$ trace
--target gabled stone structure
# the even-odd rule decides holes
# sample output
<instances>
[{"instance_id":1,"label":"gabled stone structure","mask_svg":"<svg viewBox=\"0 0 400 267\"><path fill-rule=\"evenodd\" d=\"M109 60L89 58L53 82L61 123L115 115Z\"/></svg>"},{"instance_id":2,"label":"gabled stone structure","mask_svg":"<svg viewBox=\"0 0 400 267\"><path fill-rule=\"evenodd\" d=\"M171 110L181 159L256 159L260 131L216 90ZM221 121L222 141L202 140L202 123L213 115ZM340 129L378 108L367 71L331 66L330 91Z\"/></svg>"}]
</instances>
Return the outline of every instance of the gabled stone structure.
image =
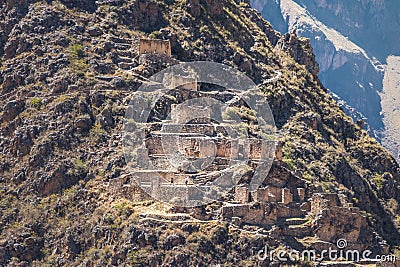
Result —
<instances>
[{"instance_id":1,"label":"gabled stone structure","mask_svg":"<svg viewBox=\"0 0 400 267\"><path fill-rule=\"evenodd\" d=\"M140 39L139 49L139 53L140 55L147 54L151 54L153 53L161 55L165 55L169 57L171 57L171 44L169 40L151 39Z\"/></svg>"}]
</instances>

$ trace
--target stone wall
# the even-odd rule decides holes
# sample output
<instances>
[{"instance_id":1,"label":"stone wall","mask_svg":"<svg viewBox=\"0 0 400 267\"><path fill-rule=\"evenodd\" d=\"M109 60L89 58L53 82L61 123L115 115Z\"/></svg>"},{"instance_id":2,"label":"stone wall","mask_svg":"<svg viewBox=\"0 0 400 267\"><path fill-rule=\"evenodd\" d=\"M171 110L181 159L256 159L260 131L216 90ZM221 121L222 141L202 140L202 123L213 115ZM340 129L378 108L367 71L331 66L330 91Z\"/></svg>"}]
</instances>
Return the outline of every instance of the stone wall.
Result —
<instances>
[{"instance_id":1,"label":"stone wall","mask_svg":"<svg viewBox=\"0 0 400 267\"><path fill-rule=\"evenodd\" d=\"M311 201L311 213L313 214L317 214L321 212L325 209L342 206L341 205L340 200L338 195L331 193L333 194L326 193L328 194L321 193L317 193L312 196Z\"/></svg>"},{"instance_id":2,"label":"stone wall","mask_svg":"<svg viewBox=\"0 0 400 267\"><path fill-rule=\"evenodd\" d=\"M264 225L266 226L275 224L278 219L278 209L273 205L266 203L259 203L255 204L234 204L221 207L221 215L222 219L227 221L231 221L235 218L240 218L240 222L247 224L260 225Z\"/></svg>"},{"instance_id":3,"label":"stone wall","mask_svg":"<svg viewBox=\"0 0 400 267\"><path fill-rule=\"evenodd\" d=\"M181 124L165 123L161 126L164 132L173 133L183 133L181 134L188 133L192 133L192 134L196 133L207 136L214 136L216 135L218 131L217 126L209 124Z\"/></svg>"},{"instance_id":4,"label":"stone wall","mask_svg":"<svg viewBox=\"0 0 400 267\"><path fill-rule=\"evenodd\" d=\"M171 183L171 178L174 184L184 184L185 178L189 175L183 174L181 174L170 171L164 170L144 170L142 171L138 171L134 173L133 172L134 181L137 181L138 183L149 184L149 186L160 185L164 183Z\"/></svg>"},{"instance_id":5,"label":"stone wall","mask_svg":"<svg viewBox=\"0 0 400 267\"><path fill-rule=\"evenodd\" d=\"M306 192L304 188L297 188L296 192L292 192L290 188L282 188L271 186L265 186L267 187L260 188L250 194L254 202L281 202L285 204L289 204L295 201L295 202L304 203L305 201L305 192ZM296 196L296 201L294 200Z\"/></svg>"},{"instance_id":6,"label":"stone wall","mask_svg":"<svg viewBox=\"0 0 400 267\"><path fill-rule=\"evenodd\" d=\"M249 191L249 190L247 186L237 186L235 189L235 201L240 203L245 204L249 202L249 196L250 198Z\"/></svg>"},{"instance_id":7,"label":"stone wall","mask_svg":"<svg viewBox=\"0 0 400 267\"><path fill-rule=\"evenodd\" d=\"M200 158L215 157L217 148L214 143L210 138L206 138L202 137L176 133L176 134L155 135L145 140L146 147L148 150L149 155L159 155L174 154L178 153L187 157L196 158Z\"/></svg>"},{"instance_id":8,"label":"stone wall","mask_svg":"<svg viewBox=\"0 0 400 267\"><path fill-rule=\"evenodd\" d=\"M191 77L177 76L177 75L172 77L171 86L173 88L179 87L188 90L197 91L198 87L197 79Z\"/></svg>"},{"instance_id":9,"label":"stone wall","mask_svg":"<svg viewBox=\"0 0 400 267\"><path fill-rule=\"evenodd\" d=\"M252 197L253 201L258 202L276 202L276 199L272 195L270 196L268 188L259 188L259 189L252 193Z\"/></svg>"},{"instance_id":10,"label":"stone wall","mask_svg":"<svg viewBox=\"0 0 400 267\"><path fill-rule=\"evenodd\" d=\"M277 203L276 205L277 211L277 215L278 219L293 218L297 218L306 216L307 212L307 211L300 209L297 204L291 204Z\"/></svg>"},{"instance_id":11,"label":"stone wall","mask_svg":"<svg viewBox=\"0 0 400 267\"><path fill-rule=\"evenodd\" d=\"M139 52L140 55L153 53L163 55L167 55L165 56L171 57L171 45L169 40L149 39L140 39Z\"/></svg>"},{"instance_id":12,"label":"stone wall","mask_svg":"<svg viewBox=\"0 0 400 267\"><path fill-rule=\"evenodd\" d=\"M271 186L267 186L266 189L267 190L269 195L269 199L273 202L282 202L282 188Z\"/></svg>"},{"instance_id":13,"label":"stone wall","mask_svg":"<svg viewBox=\"0 0 400 267\"><path fill-rule=\"evenodd\" d=\"M248 139L249 153L249 157L253 159L261 159L259 160L271 159L274 157L274 153L273 149L274 145L273 146L273 141L269 141L261 139L251 138L252 139Z\"/></svg>"},{"instance_id":14,"label":"stone wall","mask_svg":"<svg viewBox=\"0 0 400 267\"><path fill-rule=\"evenodd\" d=\"M195 106L185 107L187 106L179 106L175 104L173 104L171 108L171 119L173 123L179 124L183 124L187 123L192 120L197 119L206 119L205 122L211 122L211 109L207 107Z\"/></svg>"},{"instance_id":15,"label":"stone wall","mask_svg":"<svg viewBox=\"0 0 400 267\"><path fill-rule=\"evenodd\" d=\"M217 157L236 159L239 157L239 140L235 139L224 139L220 138L216 140L217 153Z\"/></svg>"},{"instance_id":16,"label":"stone wall","mask_svg":"<svg viewBox=\"0 0 400 267\"><path fill-rule=\"evenodd\" d=\"M355 207L350 203L341 203L339 195L331 193L315 193L311 199L311 212L315 217L313 228L316 235L321 241L334 242L340 238L346 239L349 244L356 244L361 248L365 248L365 246L359 246L361 244L367 244L371 242L372 234L366 234L368 230L366 217L361 214L359 209Z\"/></svg>"},{"instance_id":17,"label":"stone wall","mask_svg":"<svg viewBox=\"0 0 400 267\"><path fill-rule=\"evenodd\" d=\"M258 189L254 192L252 193L252 197L254 201L261 202L281 202L282 200L282 188L275 187L271 186L267 186L267 187Z\"/></svg>"},{"instance_id":18,"label":"stone wall","mask_svg":"<svg viewBox=\"0 0 400 267\"><path fill-rule=\"evenodd\" d=\"M355 210L349 208L339 207L331 207L322 211L317 217L313 226L315 234L320 240L330 242L336 242L338 239L343 238L350 244L364 243L367 244L369 243L368 239L372 238L372 232L369 236L367 233L367 221L365 217Z\"/></svg>"},{"instance_id":19,"label":"stone wall","mask_svg":"<svg viewBox=\"0 0 400 267\"><path fill-rule=\"evenodd\" d=\"M132 177L126 175L118 178L110 179L109 183L108 184L108 189L111 194L116 197L117 196L122 196L126 198L128 198L133 201L142 201L149 200L152 198L147 194L139 187L134 183L132 183Z\"/></svg>"},{"instance_id":20,"label":"stone wall","mask_svg":"<svg viewBox=\"0 0 400 267\"><path fill-rule=\"evenodd\" d=\"M285 188L283 188L282 191L282 203L286 205L292 202L293 200L293 195L290 190L291 189Z\"/></svg>"},{"instance_id":21,"label":"stone wall","mask_svg":"<svg viewBox=\"0 0 400 267\"><path fill-rule=\"evenodd\" d=\"M296 206L287 205L275 203L250 203L246 204L232 204L222 207L221 212L221 216L223 220L231 221L239 217L241 223L257 225L267 226L271 226L276 224L279 219L302 217L306 215L306 212L301 210Z\"/></svg>"},{"instance_id":22,"label":"stone wall","mask_svg":"<svg viewBox=\"0 0 400 267\"><path fill-rule=\"evenodd\" d=\"M209 157L218 157L231 159L248 158L254 160L264 160L272 157L272 150L267 141L265 141L253 138L245 140L239 139L233 139L207 136L217 132L214 127L207 127L207 125L191 125L190 130L194 130L189 133L184 124L180 128L178 124L171 124L171 127L168 127L168 133L163 133L148 137L145 141L146 147L150 155L159 155L166 154L164 150L171 151L177 151L178 148L181 153L193 157L198 157L202 158ZM173 120L183 122L189 119L186 117L193 116L182 112L173 113ZM201 113L208 110L194 110L193 113L197 112ZM201 132L202 128L206 133L206 137ZM175 130L178 132L174 133L170 132L170 130ZM180 146L177 148L177 144Z\"/></svg>"},{"instance_id":23,"label":"stone wall","mask_svg":"<svg viewBox=\"0 0 400 267\"><path fill-rule=\"evenodd\" d=\"M282 150L283 146L282 142L278 142L277 146L276 147L275 156L277 161L282 161L283 159L283 152Z\"/></svg>"},{"instance_id":24,"label":"stone wall","mask_svg":"<svg viewBox=\"0 0 400 267\"><path fill-rule=\"evenodd\" d=\"M145 141L146 148L148 152L149 155L160 155L165 154L164 151L164 149L162 145L162 141L161 136L154 136L150 138L147 138Z\"/></svg>"}]
</instances>

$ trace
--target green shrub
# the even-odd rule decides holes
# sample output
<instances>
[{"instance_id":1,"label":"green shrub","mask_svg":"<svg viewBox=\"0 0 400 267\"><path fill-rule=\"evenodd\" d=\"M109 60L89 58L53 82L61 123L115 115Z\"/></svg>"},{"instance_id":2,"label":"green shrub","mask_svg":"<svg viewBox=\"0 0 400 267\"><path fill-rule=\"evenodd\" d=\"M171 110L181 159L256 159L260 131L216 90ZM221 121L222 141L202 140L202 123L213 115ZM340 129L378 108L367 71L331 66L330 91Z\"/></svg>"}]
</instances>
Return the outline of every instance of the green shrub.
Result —
<instances>
[{"instance_id":1,"label":"green shrub","mask_svg":"<svg viewBox=\"0 0 400 267\"><path fill-rule=\"evenodd\" d=\"M70 51L72 55L78 58L82 58L84 57L84 53L83 46L80 44L72 44L70 47Z\"/></svg>"},{"instance_id":2,"label":"green shrub","mask_svg":"<svg viewBox=\"0 0 400 267\"><path fill-rule=\"evenodd\" d=\"M42 99L38 98L33 98L30 103L31 107L35 108L39 110L42 106L43 104Z\"/></svg>"},{"instance_id":3,"label":"green shrub","mask_svg":"<svg viewBox=\"0 0 400 267\"><path fill-rule=\"evenodd\" d=\"M84 50L82 45L80 44L71 44L68 50L70 65L71 70L77 74L79 76L84 76L87 71L88 67L86 63Z\"/></svg>"},{"instance_id":4,"label":"green shrub","mask_svg":"<svg viewBox=\"0 0 400 267\"><path fill-rule=\"evenodd\" d=\"M376 174L371 177L372 182L376 185L377 189L380 190L383 188L384 184L385 181L381 175L377 174Z\"/></svg>"},{"instance_id":5,"label":"green shrub","mask_svg":"<svg viewBox=\"0 0 400 267\"><path fill-rule=\"evenodd\" d=\"M86 173L88 168L86 163L79 159L75 159L72 161L72 165L73 165L68 171L68 173L69 175L80 176Z\"/></svg>"}]
</instances>

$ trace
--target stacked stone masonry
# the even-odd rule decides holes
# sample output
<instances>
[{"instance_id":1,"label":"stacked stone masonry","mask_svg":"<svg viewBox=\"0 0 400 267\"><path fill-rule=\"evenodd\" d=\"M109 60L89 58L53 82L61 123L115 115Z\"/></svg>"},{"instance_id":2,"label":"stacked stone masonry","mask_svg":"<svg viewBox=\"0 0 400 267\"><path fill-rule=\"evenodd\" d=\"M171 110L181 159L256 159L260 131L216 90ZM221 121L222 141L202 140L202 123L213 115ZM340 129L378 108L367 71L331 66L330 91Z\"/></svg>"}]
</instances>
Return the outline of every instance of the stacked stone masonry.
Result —
<instances>
[{"instance_id":1,"label":"stacked stone masonry","mask_svg":"<svg viewBox=\"0 0 400 267\"><path fill-rule=\"evenodd\" d=\"M171 44L169 40L149 39L140 39L139 49L139 53L140 55L153 53L161 55L165 55L169 57L171 57Z\"/></svg>"}]
</instances>

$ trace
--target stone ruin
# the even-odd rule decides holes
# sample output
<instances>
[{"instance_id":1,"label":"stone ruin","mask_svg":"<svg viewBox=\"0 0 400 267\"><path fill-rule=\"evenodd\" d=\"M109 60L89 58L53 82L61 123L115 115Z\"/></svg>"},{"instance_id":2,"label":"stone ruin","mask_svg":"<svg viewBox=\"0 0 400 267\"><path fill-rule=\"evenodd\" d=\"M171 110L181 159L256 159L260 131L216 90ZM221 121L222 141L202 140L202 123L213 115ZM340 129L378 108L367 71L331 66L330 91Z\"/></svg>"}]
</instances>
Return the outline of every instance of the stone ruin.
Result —
<instances>
[{"instance_id":1,"label":"stone ruin","mask_svg":"<svg viewBox=\"0 0 400 267\"><path fill-rule=\"evenodd\" d=\"M349 242L360 244L364 237L362 232L368 228L366 219L352 203L346 203L336 194L313 193L311 187L300 178L301 174L289 175L290 171L284 170L285 165L283 161L283 143L279 141L275 148L275 152L270 150L271 146L256 138L249 138L245 140L224 137L221 125L214 125L211 119L213 111L209 108L200 106L191 106L190 109L181 108L177 105L171 105L171 120L161 122L164 132L151 125L153 129L146 135L145 144L139 157L143 160L142 166L147 170L136 171L131 178L115 179L110 180L110 186L115 194L121 193L130 195L132 199L142 200L147 197L144 192L153 195L157 195L161 199L175 198L178 205L185 205L189 203L200 203L207 197L207 193L211 187L209 183L222 176L226 177L227 185L232 185L232 172L226 172L215 175L205 174L189 174L171 165L169 155L173 149L163 145L163 139L173 146L180 148L178 144L185 149L178 151L187 158L194 159L211 157L216 159L204 171L213 172L222 170L228 166L227 161L248 158L250 162L254 162L273 157L275 158L275 165L283 171L276 175L268 175L266 184L254 191L250 191L248 186L235 186L234 201L224 204L220 210L220 219L238 224L247 224L261 226L267 229L278 225L287 232L285 234L300 238L307 236L315 236L321 241L334 243L338 238L344 238ZM154 53L170 55L170 46L169 41L141 39L140 53ZM171 78L172 86L193 93L198 90L197 80L181 76L176 76ZM139 185L145 191L137 190L133 182ZM191 120L191 118L204 118L201 120ZM313 221L309 224L303 225L308 220ZM313 120L313 128L318 126ZM301 222L296 226L293 222ZM185 182L190 177L189 184ZM366 244L371 243L367 239Z\"/></svg>"},{"instance_id":2,"label":"stone ruin","mask_svg":"<svg viewBox=\"0 0 400 267\"><path fill-rule=\"evenodd\" d=\"M332 193L312 193L307 189L302 187L295 190L285 187L281 188L269 185L250 192L247 186L237 186L235 189L234 202L225 204L220 211L221 219L235 224L240 227L243 224L260 226L267 229L277 229L272 227L277 226L279 230L278 235L287 235L293 237L300 238L313 237L315 244L312 244L319 250L328 249L331 244L336 244L337 240L344 239L349 243L349 247L353 249L366 249L372 245L379 251L387 253L387 243L377 244L376 240L380 240L368 225L366 217L361 213L360 209L347 202L344 196Z\"/></svg>"},{"instance_id":3,"label":"stone ruin","mask_svg":"<svg viewBox=\"0 0 400 267\"><path fill-rule=\"evenodd\" d=\"M295 193L288 188L281 188L269 185L251 192L250 193L248 186L237 186L235 189L235 202L222 207L221 212L222 219L230 221L233 219L245 224L253 224L266 226L270 226L276 224L281 219L293 217L300 217L305 215L307 211L304 204L305 192L305 188L298 188ZM300 201L293 202L294 197Z\"/></svg>"},{"instance_id":4,"label":"stone ruin","mask_svg":"<svg viewBox=\"0 0 400 267\"><path fill-rule=\"evenodd\" d=\"M365 216L361 213L359 208L353 206L353 203L345 202L338 194L328 193L314 193L310 199L311 207L309 215L316 218L315 230L314 233L319 239L330 242L343 238L348 242L354 244L360 243L358 249L363 249L367 248L366 244L370 242L373 234L368 232L367 220Z\"/></svg>"},{"instance_id":5,"label":"stone ruin","mask_svg":"<svg viewBox=\"0 0 400 267\"><path fill-rule=\"evenodd\" d=\"M344 203L339 200L338 194L316 193L312 194L312 197L308 198L307 189L305 188L296 188L295 192L292 189L284 187L282 188L270 185L258 189L250 193L248 186L243 185L235 187L234 200L235 204L231 204L223 208L222 217L226 219L232 219L229 217L223 217L227 214L234 216L240 215L231 212L227 212L235 207L244 206L249 207L254 205L255 203L260 204L278 204L278 208L284 206L291 207L295 209L299 209L303 211L303 215L309 214L310 215L315 216L326 210L347 210L353 213L359 212L359 208L353 207L353 203ZM241 222L246 223L246 215Z\"/></svg>"},{"instance_id":6,"label":"stone ruin","mask_svg":"<svg viewBox=\"0 0 400 267\"><path fill-rule=\"evenodd\" d=\"M238 139L229 139L218 137L207 137L193 133L165 133L159 132L161 133L152 133L145 141L147 150L151 156L155 155L160 156L169 154L169 152L178 150L187 157L192 158L200 158L211 157L224 158L228 160L234 160L249 159L254 161L265 160L273 157L273 154L270 148L272 141L267 141L254 138L250 138L246 140Z\"/></svg>"},{"instance_id":7,"label":"stone ruin","mask_svg":"<svg viewBox=\"0 0 400 267\"><path fill-rule=\"evenodd\" d=\"M130 178L130 175L123 175L123 176L116 178L110 179L108 183L104 185L108 188L110 193L114 196L120 196L127 197L133 201L142 201L147 200L149 199L148 195L134 184L132 182Z\"/></svg>"},{"instance_id":8,"label":"stone ruin","mask_svg":"<svg viewBox=\"0 0 400 267\"><path fill-rule=\"evenodd\" d=\"M179 87L183 89L194 91L197 91L198 89L198 83L196 78L182 76L180 75L174 75L171 80L171 88L174 88Z\"/></svg>"},{"instance_id":9,"label":"stone ruin","mask_svg":"<svg viewBox=\"0 0 400 267\"><path fill-rule=\"evenodd\" d=\"M226 137L224 132L223 125L214 124L211 120L211 109L199 106L182 109L175 105L171 109L171 119L160 122L150 123L139 157L142 161L142 169L134 173L130 179L118 180L111 180L110 184L116 193L125 192L136 197L132 199L145 199L144 192L162 199L172 199L178 205L201 204L203 200L216 195L208 195L213 187L209 183L219 178L223 177L227 187L235 185L232 180L233 172L229 171L220 172L228 166L229 162L245 158L252 163L266 159L275 158L272 168L261 187L254 191L250 191L248 186L236 186L232 201L224 203L219 212L220 219L239 225L244 224L260 226L267 229L272 229L276 226L286 235L298 238L315 237L324 244L334 243L340 238L344 238L349 242L357 244L363 249L363 243L370 244L372 238L366 239L364 232L368 232L368 226L367 221L358 208L353 207L353 203L348 203L337 194L315 193L310 185L301 178L301 173L292 173L283 161L282 141L278 143L274 151L268 141L253 138L243 139ZM171 166L171 153L178 151L185 158L191 160L206 158L214 159L207 167L202 170L206 173L189 173L175 166ZM143 192L135 192L133 182L141 186ZM190 120L194 117L202 117L206 120ZM190 92L195 88L182 88ZM189 176L189 183L185 184ZM162 143L166 141L169 146Z\"/></svg>"},{"instance_id":10,"label":"stone ruin","mask_svg":"<svg viewBox=\"0 0 400 267\"><path fill-rule=\"evenodd\" d=\"M276 156L276 160L280 162L281 161L283 160L283 153L282 149L283 145L281 141L279 141L276 147L276 151L275 156Z\"/></svg>"},{"instance_id":11,"label":"stone ruin","mask_svg":"<svg viewBox=\"0 0 400 267\"><path fill-rule=\"evenodd\" d=\"M184 106L182 107L175 104L172 104L171 109L171 117L172 123L179 124L185 124L190 122L190 121L194 119L199 121L200 120L204 123L210 123L211 121L211 109L208 107L196 106L192 106L188 107Z\"/></svg>"},{"instance_id":12,"label":"stone ruin","mask_svg":"<svg viewBox=\"0 0 400 267\"><path fill-rule=\"evenodd\" d=\"M139 50L139 55L149 54L153 54L165 55L169 57L171 57L171 44L169 40L151 39L140 39Z\"/></svg>"},{"instance_id":13,"label":"stone ruin","mask_svg":"<svg viewBox=\"0 0 400 267\"><path fill-rule=\"evenodd\" d=\"M135 182L149 194L163 200L177 198L177 204L185 205L189 202L193 203L207 199L215 199L217 193L225 191L221 188L233 188L237 182L236 174L239 164L243 168L253 167L264 161L272 161L274 157L275 141L262 139L255 137L241 137L242 135L230 135L226 127L240 127L235 121L219 122L211 118L221 116L213 105L220 97L220 92L198 92L196 79L189 78L182 76L165 76L165 81L173 86L183 83L190 86L184 86L173 89L180 93L176 97L182 104L170 104L170 107L163 109L161 119L147 123L145 133L144 143L135 149L135 153L138 160L133 163L137 166L131 166L135 171L131 180ZM199 103L184 105L192 99L196 98L200 98ZM200 97L205 93L210 97ZM289 199L286 194L283 199ZM218 180L217 185L213 183Z\"/></svg>"},{"instance_id":14,"label":"stone ruin","mask_svg":"<svg viewBox=\"0 0 400 267\"><path fill-rule=\"evenodd\" d=\"M146 166L140 166L149 170L134 172L135 180L142 188L147 187L151 195L157 195L163 197L173 196L183 201L201 201L206 195L205 193L210 187L207 183L223 178L227 187L234 186L235 182L232 179L233 175L232 171L225 170L230 162L240 161L244 156L251 161L258 161L273 157L272 149L268 150L267 148L269 144L262 144L259 139L249 139L245 141L238 139L228 139L219 137L198 135L194 132L165 133L161 132L151 132L145 140L146 150L142 158L149 158L143 161ZM182 155L184 159L191 161L211 159L206 167L200 168L207 174L194 174L190 175L181 170L191 169L183 164L178 168L171 166L171 160L175 157L174 153ZM290 198L290 192L283 191L277 198L286 200ZM208 124L206 128L211 133L217 132L218 125L211 128ZM190 185L185 185L185 178L191 177ZM185 124L185 129L193 128L193 125L189 125ZM201 190L196 189L198 183L202 183ZM175 122L168 126L172 129L176 126ZM179 164L185 162L179 159ZM179 128L183 128L182 124Z\"/></svg>"},{"instance_id":15,"label":"stone ruin","mask_svg":"<svg viewBox=\"0 0 400 267\"><path fill-rule=\"evenodd\" d=\"M254 202L277 202L282 203L288 205L293 201L293 195L290 190L291 189L285 188L280 188L271 186L263 187L265 188L260 188L253 192L249 192L248 186L237 186L235 189L235 201L243 204L247 204L254 200ZM303 190L305 188L300 188Z\"/></svg>"}]
</instances>

